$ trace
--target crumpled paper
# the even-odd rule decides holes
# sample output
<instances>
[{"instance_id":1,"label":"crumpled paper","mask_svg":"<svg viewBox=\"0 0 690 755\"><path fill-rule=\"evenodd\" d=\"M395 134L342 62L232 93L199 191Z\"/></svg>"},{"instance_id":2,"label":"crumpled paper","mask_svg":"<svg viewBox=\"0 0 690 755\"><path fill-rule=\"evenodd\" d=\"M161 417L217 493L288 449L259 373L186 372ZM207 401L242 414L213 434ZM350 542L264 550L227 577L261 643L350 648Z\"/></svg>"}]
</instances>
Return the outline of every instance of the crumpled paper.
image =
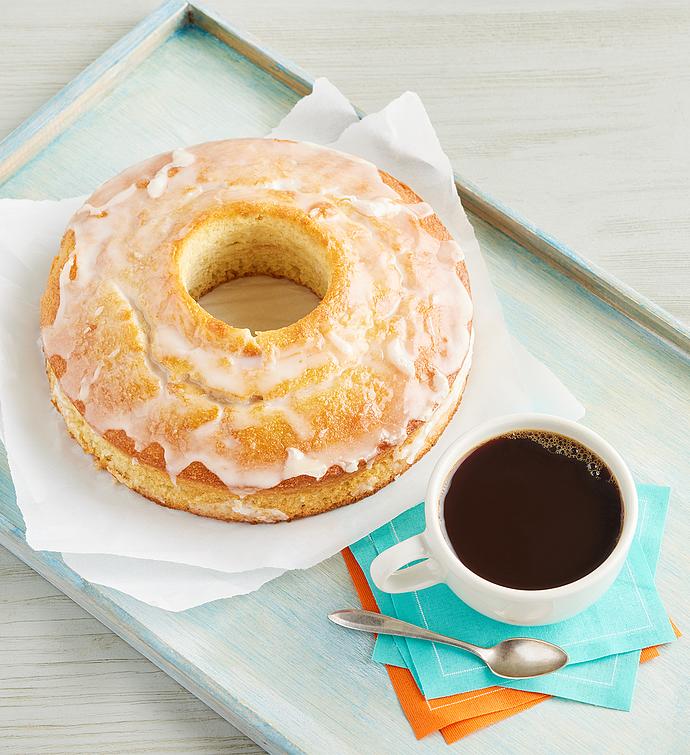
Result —
<instances>
[{"instance_id":1,"label":"crumpled paper","mask_svg":"<svg viewBox=\"0 0 690 755\"><path fill-rule=\"evenodd\" d=\"M148 603L170 610L181 610L219 598L250 592L289 569L305 569L327 558L423 499L428 478L437 458L454 439L476 424L499 414L528 411L546 412L577 419L584 409L546 367L531 356L508 333L475 236L455 192L452 169L418 96L408 91L380 111L359 120L351 105L330 82L317 80L312 94L298 102L271 135L321 143L364 157L405 182L431 204L465 252L475 306L475 345L472 369L461 407L434 448L398 480L363 501L319 516L297 521L267 525L220 522L153 505L93 466L92 461L67 434L63 421L51 405L38 338L38 303L52 258L71 215L81 205L83 198L55 201L0 200L0 356L0 407L8 458L30 547L62 552L65 562L87 580L118 589Z\"/></svg>"}]
</instances>

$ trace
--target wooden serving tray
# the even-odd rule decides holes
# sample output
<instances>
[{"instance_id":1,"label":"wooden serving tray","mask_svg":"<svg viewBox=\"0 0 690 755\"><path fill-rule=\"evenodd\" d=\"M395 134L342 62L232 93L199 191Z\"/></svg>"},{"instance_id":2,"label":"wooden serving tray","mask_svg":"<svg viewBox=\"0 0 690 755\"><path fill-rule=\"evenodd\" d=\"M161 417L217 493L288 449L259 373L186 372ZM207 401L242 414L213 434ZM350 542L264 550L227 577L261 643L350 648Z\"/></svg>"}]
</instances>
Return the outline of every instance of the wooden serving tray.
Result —
<instances>
[{"instance_id":1,"label":"wooden serving tray","mask_svg":"<svg viewBox=\"0 0 690 755\"><path fill-rule=\"evenodd\" d=\"M4 453L0 461L0 542L229 721L272 752L403 753L445 752L439 735L416 741L400 710L384 669L370 660L372 638L343 632L326 621L327 612L358 603L340 555L306 571L289 573L251 595L220 601L178 614L152 608L115 591L84 582L54 553L33 551L27 544ZM512 332L565 381L587 408L586 423L609 438L623 452L638 480L671 485L674 492L657 582L669 610L682 627L690 627L687 597L687 544L690 540L690 333L667 314L458 178L457 186L474 225ZM186 143L267 133L311 86L310 77L199 6L173 0L154 12L0 144L0 197L55 198L88 193L108 177L144 157ZM476 734L467 743L473 752L511 751L519 743L533 751L557 752L575 744L584 752L621 750L627 742L648 750L657 740L659 723L675 721L675 733L663 732L683 749L689 653L682 641L641 672L636 707L630 715L564 703L549 703Z\"/></svg>"}]
</instances>

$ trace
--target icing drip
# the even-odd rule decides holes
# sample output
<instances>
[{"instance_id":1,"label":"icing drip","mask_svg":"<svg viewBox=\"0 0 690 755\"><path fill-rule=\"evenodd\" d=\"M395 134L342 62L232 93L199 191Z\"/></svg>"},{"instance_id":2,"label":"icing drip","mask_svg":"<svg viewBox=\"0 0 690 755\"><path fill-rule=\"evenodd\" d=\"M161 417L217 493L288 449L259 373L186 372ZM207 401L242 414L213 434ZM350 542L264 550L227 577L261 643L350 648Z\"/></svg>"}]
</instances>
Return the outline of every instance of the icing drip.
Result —
<instances>
[{"instance_id":1,"label":"icing drip","mask_svg":"<svg viewBox=\"0 0 690 755\"><path fill-rule=\"evenodd\" d=\"M402 373L410 377L414 377L415 373L415 363L403 346L400 338L396 337L387 342L386 353L390 362Z\"/></svg>"},{"instance_id":2,"label":"icing drip","mask_svg":"<svg viewBox=\"0 0 690 755\"><path fill-rule=\"evenodd\" d=\"M80 213L87 212L91 215L101 215L114 207L130 198L136 191L136 186L132 184L115 195L110 200L99 207L96 207L86 202L78 212Z\"/></svg>"},{"instance_id":3,"label":"icing drip","mask_svg":"<svg viewBox=\"0 0 690 755\"><path fill-rule=\"evenodd\" d=\"M177 149L172 154L172 158L170 162L159 169L153 179L148 183L147 190L149 197L156 199L162 196L166 189L171 171L177 168L184 168L190 166L196 159L193 154L183 149Z\"/></svg>"}]
</instances>

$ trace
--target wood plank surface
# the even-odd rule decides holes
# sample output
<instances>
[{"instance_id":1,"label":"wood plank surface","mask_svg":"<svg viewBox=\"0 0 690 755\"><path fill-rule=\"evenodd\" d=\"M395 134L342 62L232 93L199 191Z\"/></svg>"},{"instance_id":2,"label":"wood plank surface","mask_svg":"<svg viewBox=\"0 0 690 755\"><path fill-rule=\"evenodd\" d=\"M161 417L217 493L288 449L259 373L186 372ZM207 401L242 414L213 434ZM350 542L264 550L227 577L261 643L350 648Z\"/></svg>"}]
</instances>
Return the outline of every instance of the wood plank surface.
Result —
<instances>
[{"instance_id":1,"label":"wood plank surface","mask_svg":"<svg viewBox=\"0 0 690 755\"><path fill-rule=\"evenodd\" d=\"M351 2L337 8L315 0L297 0L288 6L275 0L213 0L212 7L313 73L328 75L364 110L372 110L403 89L416 89L424 98L444 144L460 173L689 322L690 269L685 250L689 227L687 207L690 152L688 147L690 12L686 3L561 3L557 9L543 0L508 4L441 1L427 6L405 2ZM7 552L0 550L0 751L19 752L256 752L260 750ZM52 3L0 1L0 137L8 132L158 3L146 1ZM649 732L638 732L626 721L626 750L634 753L650 745ZM570 742L570 752L585 751L585 740ZM519 302L504 302L518 319ZM643 681L641 693L651 693L650 682ZM673 741L663 732L661 742Z\"/></svg>"},{"instance_id":2,"label":"wood plank surface","mask_svg":"<svg viewBox=\"0 0 690 755\"><path fill-rule=\"evenodd\" d=\"M235 755L248 755L264 751L191 695L127 644L3 548L0 546L0 753L57 753L72 752L95 753L231 753Z\"/></svg>"}]
</instances>

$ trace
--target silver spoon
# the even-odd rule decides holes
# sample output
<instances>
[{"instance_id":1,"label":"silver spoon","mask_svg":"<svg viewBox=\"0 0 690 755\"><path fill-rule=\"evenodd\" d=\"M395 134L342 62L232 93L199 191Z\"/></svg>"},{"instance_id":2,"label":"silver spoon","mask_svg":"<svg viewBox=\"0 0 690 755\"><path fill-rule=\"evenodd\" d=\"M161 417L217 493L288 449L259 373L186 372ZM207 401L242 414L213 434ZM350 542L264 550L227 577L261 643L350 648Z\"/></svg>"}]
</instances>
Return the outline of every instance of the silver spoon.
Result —
<instances>
[{"instance_id":1,"label":"silver spoon","mask_svg":"<svg viewBox=\"0 0 690 755\"><path fill-rule=\"evenodd\" d=\"M350 609L333 612L328 617L332 622L341 626L359 631L399 636L442 643L468 651L481 659L496 676L512 679L524 679L544 675L558 670L567 664L568 657L564 650L557 646L545 641L529 638L513 638L505 640L492 647L487 648L475 645L430 631L386 615L360 609Z\"/></svg>"}]
</instances>

